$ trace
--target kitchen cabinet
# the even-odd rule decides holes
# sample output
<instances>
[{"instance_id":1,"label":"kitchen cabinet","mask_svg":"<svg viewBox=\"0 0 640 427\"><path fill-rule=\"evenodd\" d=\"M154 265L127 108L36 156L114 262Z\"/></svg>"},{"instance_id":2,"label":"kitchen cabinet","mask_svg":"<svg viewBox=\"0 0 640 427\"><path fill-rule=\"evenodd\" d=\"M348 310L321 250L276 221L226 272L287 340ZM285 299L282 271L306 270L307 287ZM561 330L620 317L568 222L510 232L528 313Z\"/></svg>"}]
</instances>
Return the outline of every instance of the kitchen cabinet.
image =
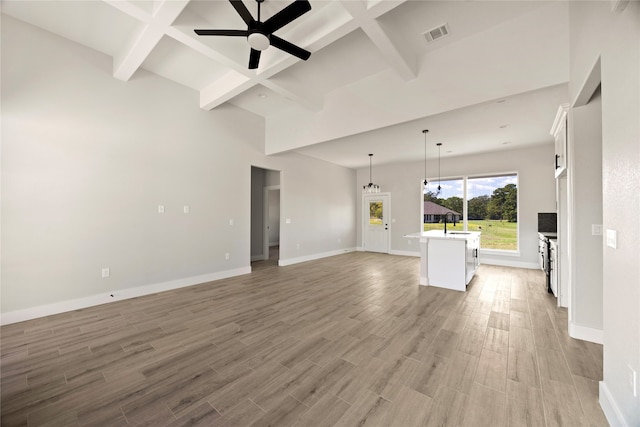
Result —
<instances>
[{"instance_id":1,"label":"kitchen cabinet","mask_svg":"<svg viewBox=\"0 0 640 427\"><path fill-rule=\"evenodd\" d=\"M555 141L555 179L565 175L568 164L567 159L567 148L568 130L567 121L569 106L568 104L562 104L558 109L551 131Z\"/></svg>"},{"instance_id":2,"label":"kitchen cabinet","mask_svg":"<svg viewBox=\"0 0 640 427\"><path fill-rule=\"evenodd\" d=\"M419 237L421 248L421 277L420 284L439 287L461 291L465 291L467 286L472 279L479 265L480 232L463 232L453 231L445 234L443 230L433 230L406 237Z\"/></svg>"},{"instance_id":3,"label":"kitchen cabinet","mask_svg":"<svg viewBox=\"0 0 640 427\"><path fill-rule=\"evenodd\" d=\"M559 255L557 240L555 239L550 239L549 242L550 247L549 252L549 271L550 289L554 296L559 297L558 293L559 275L559 267L558 263Z\"/></svg>"}]
</instances>

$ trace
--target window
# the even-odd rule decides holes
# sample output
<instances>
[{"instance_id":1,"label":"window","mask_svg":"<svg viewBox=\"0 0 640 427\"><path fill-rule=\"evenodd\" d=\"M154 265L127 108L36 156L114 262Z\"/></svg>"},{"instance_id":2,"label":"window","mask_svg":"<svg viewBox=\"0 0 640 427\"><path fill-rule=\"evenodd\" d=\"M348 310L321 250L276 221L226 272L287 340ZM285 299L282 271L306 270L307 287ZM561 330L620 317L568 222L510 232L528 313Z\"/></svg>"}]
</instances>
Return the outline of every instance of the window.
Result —
<instances>
[{"instance_id":1,"label":"window","mask_svg":"<svg viewBox=\"0 0 640 427\"><path fill-rule=\"evenodd\" d=\"M373 201L369 203L369 210L370 214L369 225L378 226L382 226L383 220L383 201Z\"/></svg>"},{"instance_id":2,"label":"window","mask_svg":"<svg viewBox=\"0 0 640 427\"><path fill-rule=\"evenodd\" d=\"M478 231L482 232L481 243L481 248L494 250L513 251L518 250L518 214L517 173L499 175L468 177L449 179L439 182L429 182L427 188L423 190L423 215L422 219L424 231L439 229L444 229L444 218L447 214L447 230L459 230Z\"/></svg>"},{"instance_id":3,"label":"window","mask_svg":"<svg viewBox=\"0 0 640 427\"><path fill-rule=\"evenodd\" d=\"M462 230L464 193L463 188L463 179L459 178L440 181L429 182L424 192L423 202L424 206L423 213L423 227L424 231L439 229L444 229L445 214L447 217L447 229L455 229Z\"/></svg>"},{"instance_id":4,"label":"window","mask_svg":"<svg viewBox=\"0 0 640 427\"><path fill-rule=\"evenodd\" d=\"M467 183L468 231L482 231L481 248L485 249L508 250L518 250L518 217L517 174L468 178Z\"/></svg>"}]
</instances>

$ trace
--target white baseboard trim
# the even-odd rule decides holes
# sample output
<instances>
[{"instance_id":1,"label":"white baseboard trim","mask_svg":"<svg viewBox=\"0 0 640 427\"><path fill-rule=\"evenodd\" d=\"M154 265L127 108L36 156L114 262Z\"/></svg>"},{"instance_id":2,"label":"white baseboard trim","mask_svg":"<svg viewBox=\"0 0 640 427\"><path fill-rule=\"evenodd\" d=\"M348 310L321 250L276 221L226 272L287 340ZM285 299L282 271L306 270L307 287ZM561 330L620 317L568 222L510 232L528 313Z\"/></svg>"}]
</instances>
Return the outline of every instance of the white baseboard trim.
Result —
<instances>
[{"instance_id":1,"label":"white baseboard trim","mask_svg":"<svg viewBox=\"0 0 640 427\"><path fill-rule=\"evenodd\" d=\"M573 338L591 342L599 344L603 344L603 330L601 329L592 328L577 324L569 320L568 327L569 336Z\"/></svg>"},{"instance_id":2,"label":"white baseboard trim","mask_svg":"<svg viewBox=\"0 0 640 427\"><path fill-rule=\"evenodd\" d=\"M23 309L0 314L0 325L5 325L34 319L104 304L181 288L232 277L251 273L251 266L236 269L178 279L170 281L131 288L116 290L111 294L107 292L101 294Z\"/></svg>"},{"instance_id":3,"label":"white baseboard trim","mask_svg":"<svg viewBox=\"0 0 640 427\"><path fill-rule=\"evenodd\" d=\"M629 425L624 418L608 388L604 381L599 381L599 402L602 409L607 420L611 426L629 427Z\"/></svg>"},{"instance_id":4,"label":"white baseboard trim","mask_svg":"<svg viewBox=\"0 0 640 427\"><path fill-rule=\"evenodd\" d=\"M285 259L281 259L277 262L279 266L286 266L304 262L311 261L323 258L339 255L356 251L356 248L346 248L343 249L321 253L304 256L300 257Z\"/></svg>"},{"instance_id":5,"label":"white baseboard trim","mask_svg":"<svg viewBox=\"0 0 640 427\"><path fill-rule=\"evenodd\" d=\"M364 247L362 247L358 246L357 248L356 246L356 251L362 252L365 251Z\"/></svg>"},{"instance_id":6,"label":"white baseboard trim","mask_svg":"<svg viewBox=\"0 0 640 427\"><path fill-rule=\"evenodd\" d=\"M265 260L265 258L263 254L258 254L260 255L252 255L251 258L251 262L260 261Z\"/></svg>"},{"instance_id":7,"label":"white baseboard trim","mask_svg":"<svg viewBox=\"0 0 640 427\"><path fill-rule=\"evenodd\" d=\"M541 269L538 263L524 262L507 260L503 260L487 258L480 256L480 262L481 264L501 266L518 268L531 269Z\"/></svg>"},{"instance_id":8,"label":"white baseboard trim","mask_svg":"<svg viewBox=\"0 0 640 427\"><path fill-rule=\"evenodd\" d=\"M420 257L420 252L418 251L412 252L414 251L405 251L391 250L389 254L392 255L405 256L416 257Z\"/></svg>"}]
</instances>

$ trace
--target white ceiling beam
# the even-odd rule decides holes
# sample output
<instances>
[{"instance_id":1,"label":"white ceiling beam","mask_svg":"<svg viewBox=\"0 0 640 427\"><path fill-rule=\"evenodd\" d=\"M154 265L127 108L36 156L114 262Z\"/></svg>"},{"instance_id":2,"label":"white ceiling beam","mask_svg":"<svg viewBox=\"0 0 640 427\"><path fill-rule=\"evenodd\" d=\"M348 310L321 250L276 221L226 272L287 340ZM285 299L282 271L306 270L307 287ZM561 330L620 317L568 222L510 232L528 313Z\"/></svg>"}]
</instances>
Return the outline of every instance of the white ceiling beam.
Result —
<instances>
[{"instance_id":1,"label":"white ceiling beam","mask_svg":"<svg viewBox=\"0 0 640 427\"><path fill-rule=\"evenodd\" d=\"M257 82L244 74L231 70L222 77L200 91L200 109L210 110L229 100L256 85Z\"/></svg>"},{"instance_id":2,"label":"white ceiling beam","mask_svg":"<svg viewBox=\"0 0 640 427\"><path fill-rule=\"evenodd\" d=\"M293 84L290 82L279 81L276 79L265 79L260 83L264 86L284 97L295 102L309 110L315 112L321 111L323 107L323 98L310 92L307 87L300 84Z\"/></svg>"},{"instance_id":3,"label":"white ceiling beam","mask_svg":"<svg viewBox=\"0 0 640 427\"><path fill-rule=\"evenodd\" d=\"M406 50L401 50L396 46L376 19L384 13L388 12L387 8L391 6L395 7L401 2L380 2L375 14L369 13L364 3L358 1L348 0L343 0L342 4L385 58L388 63L397 73L400 77L406 81L417 78L417 58Z\"/></svg>"},{"instance_id":4,"label":"white ceiling beam","mask_svg":"<svg viewBox=\"0 0 640 427\"><path fill-rule=\"evenodd\" d=\"M154 14L151 16L147 14L142 14L139 8L128 4L128 2L119 0L104 0L109 4L137 19L142 20L145 24L143 29L130 39L126 47L114 59L114 77L124 81L128 81L145 60L160 41L168 28L180 14L189 2L189 0L164 0L154 7Z\"/></svg>"}]
</instances>

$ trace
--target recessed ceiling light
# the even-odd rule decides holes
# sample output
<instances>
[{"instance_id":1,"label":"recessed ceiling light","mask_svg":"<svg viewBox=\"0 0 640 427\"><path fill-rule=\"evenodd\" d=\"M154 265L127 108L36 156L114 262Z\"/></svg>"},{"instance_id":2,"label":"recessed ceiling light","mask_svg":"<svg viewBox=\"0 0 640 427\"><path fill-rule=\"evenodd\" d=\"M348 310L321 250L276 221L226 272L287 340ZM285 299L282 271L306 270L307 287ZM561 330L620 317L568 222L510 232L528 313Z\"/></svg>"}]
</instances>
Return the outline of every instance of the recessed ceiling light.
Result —
<instances>
[{"instance_id":1,"label":"recessed ceiling light","mask_svg":"<svg viewBox=\"0 0 640 427\"><path fill-rule=\"evenodd\" d=\"M501 145L507 145L511 143L511 141L506 141L501 143L503 144Z\"/></svg>"},{"instance_id":2,"label":"recessed ceiling light","mask_svg":"<svg viewBox=\"0 0 640 427\"><path fill-rule=\"evenodd\" d=\"M505 99L499 99L501 100L497 100L496 103L503 103L507 100Z\"/></svg>"},{"instance_id":3,"label":"recessed ceiling light","mask_svg":"<svg viewBox=\"0 0 640 427\"><path fill-rule=\"evenodd\" d=\"M507 128L508 126L507 124L504 124L499 126L501 129Z\"/></svg>"},{"instance_id":4,"label":"recessed ceiling light","mask_svg":"<svg viewBox=\"0 0 640 427\"><path fill-rule=\"evenodd\" d=\"M449 150L447 151L445 152L447 153L451 153L454 151Z\"/></svg>"},{"instance_id":5,"label":"recessed ceiling light","mask_svg":"<svg viewBox=\"0 0 640 427\"><path fill-rule=\"evenodd\" d=\"M267 98L267 95L263 93L259 93L257 96L262 99Z\"/></svg>"}]
</instances>

